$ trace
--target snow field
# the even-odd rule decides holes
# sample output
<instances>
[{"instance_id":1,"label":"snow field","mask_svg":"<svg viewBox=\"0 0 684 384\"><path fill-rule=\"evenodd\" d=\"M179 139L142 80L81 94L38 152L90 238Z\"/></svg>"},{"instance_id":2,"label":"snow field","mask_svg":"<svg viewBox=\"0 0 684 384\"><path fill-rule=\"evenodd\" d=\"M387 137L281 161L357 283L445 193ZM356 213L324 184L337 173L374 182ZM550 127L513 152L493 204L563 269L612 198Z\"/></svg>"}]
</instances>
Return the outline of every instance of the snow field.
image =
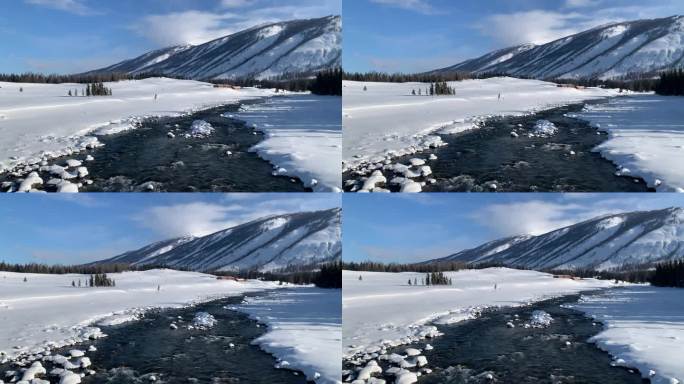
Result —
<instances>
[{"instance_id":1,"label":"snow field","mask_svg":"<svg viewBox=\"0 0 684 384\"><path fill-rule=\"evenodd\" d=\"M408 280L420 282L424 275L419 273L391 273L343 271L343 352L345 361L358 369L344 372L349 379L372 383L357 377L373 360L394 359L398 368L410 371L402 382L410 382L428 366L424 365L417 372L407 368L416 368L419 361L413 361L407 352L403 357L405 363L398 357L386 354L387 348L420 342L424 339L441 336L434 324L449 324L476 317L485 307L520 306L536 301L587 290L607 288L614 285L610 282L591 279L579 280L556 278L546 273L499 268L490 268L481 270L467 270L445 274L454 281L452 286L438 286L408 285ZM540 326L549 320L543 313L530 320L530 326Z\"/></svg>"},{"instance_id":2,"label":"snow field","mask_svg":"<svg viewBox=\"0 0 684 384\"><path fill-rule=\"evenodd\" d=\"M163 78L106 83L106 87L112 88L114 97L66 97L68 91L83 88L83 84L44 84L0 83L0 132L0 172L11 171L20 171L27 174L34 170L24 166L39 164L52 158L77 154L81 151L99 146L97 135L109 134L135 128L143 119L155 116L177 116L199 110L275 94L274 90L247 88L237 90L226 88L215 88L210 84L196 81L176 80ZM154 94L160 96L155 100Z\"/></svg>"},{"instance_id":3,"label":"snow field","mask_svg":"<svg viewBox=\"0 0 684 384\"><path fill-rule=\"evenodd\" d=\"M382 175L396 166L407 166L393 163L394 158L445 145L437 133L456 133L480 127L488 118L504 115L522 115L567 104L618 95L618 91L593 88L581 89L558 87L552 83L534 80L525 80L510 78L493 78L482 80L470 80L449 83L456 88L456 96L410 96L413 89L424 89L429 85L420 83L372 83L343 81L343 171L352 172L364 181L378 170ZM418 191L418 186L406 180L395 180L396 183L408 184L407 191Z\"/></svg>"},{"instance_id":4,"label":"snow field","mask_svg":"<svg viewBox=\"0 0 684 384\"><path fill-rule=\"evenodd\" d=\"M604 330L591 339L600 348L611 354L616 365L638 369L643 377L649 379L652 384L676 384L684 381L684 367L682 363L684 332L684 290L677 288L665 288L646 286L630 286L619 289L608 290L599 295L580 298L579 304L567 306L582 311L592 318L603 323Z\"/></svg>"},{"instance_id":5,"label":"snow field","mask_svg":"<svg viewBox=\"0 0 684 384\"><path fill-rule=\"evenodd\" d=\"M89 276L73 274L59 275L24 274L0 272L0 359L26 359L31 360L31 356L48 353L52 349L104 336L98 326L113 325L137 319L140 314L151 308L161 308L180 307L217 298L279 287L277 283L255 281L237 282L217 279L207 274L166 270L151 270L143 272L127 272L107 275L116 281L116 287L100 288L75 288L71 286L72 281L86 280Z\"/></svg>"},{"instance_id":6,"label":"snow field","mask_svg":"<svg viewBox=\"0 0 684 384\"><path fill-rule=\"evenodd\" d=\"M244 312L257 321L267 325L268 329L267 333L255 340L254 344L258 345L265 351L272 354L278 359L277 368L288 368L302 370L308 379L319 384L341 384L341 340L342 336L341 289L323 289L310 287L292 290L284 290L262 297L250 297L241 305L228 308Z\"/></svg>"},{"instance_id":7,"label":"snow field","mask_svg":"<svg viewBox=\"0 0 684 384\"><path fill-rule=\"evenodd\" d=\"M609 139L594 150L600 152L603 157L615 163L618 167L618 174L643 178L650 186L658 191L671 192L684 192L684 110L682 106L684 97L649 95L641 95L613 98L607 103L586 106L583 112L571 116L587 120L599 129L609 133Z\"/></svg>"},{"instance_id":8,"label":"snow field","mask_svg":"<svg viewBox=\"0 0 684 384\"><path fill-rule=\"evenodd\" d=\"M286 175L299 177L306 186L317 192L341 192L342 125L340 116L341 98L332 96L300 95L296 96L271 98L262 103L244 105L241 111L236 114L227 116L246 121L249 125L265 133L265 139L251 149L274 166L274 175Z\"/></svg>"}]
</instances>

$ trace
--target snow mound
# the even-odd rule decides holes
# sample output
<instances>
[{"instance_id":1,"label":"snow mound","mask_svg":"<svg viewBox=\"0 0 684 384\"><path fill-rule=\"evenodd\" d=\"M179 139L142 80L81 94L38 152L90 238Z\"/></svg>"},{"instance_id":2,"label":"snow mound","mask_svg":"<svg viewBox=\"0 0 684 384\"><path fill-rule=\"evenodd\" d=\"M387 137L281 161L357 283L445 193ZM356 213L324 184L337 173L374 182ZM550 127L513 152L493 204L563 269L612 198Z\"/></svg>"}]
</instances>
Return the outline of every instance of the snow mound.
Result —
<instances>
[{"instance_id":1,"label":"snow mound","mask_svg":"<svg viewBox=\"0 0 684 384\"><path fill-rule=\"evenodd\" d=\"M200 329L206 329L211 328L216 325L217 321L212 315L206 312L197 312L193 320L193 327Z\"/></svg>"},{"instance_id":2,"label":"snow mound","mask_svg":"<svg viewBox=\"0 0 684 384\"><path fill-rule=\"evenodd\" d=\"M207 122L203 120L195 120L192 124L190 131L190 135L194 137L206 137L210 135L214 132L214 128Z\"/></svg>"},{"instance_id":3,"label":"snow mound","mask_svg":"<svg viewBox=\"0 0 684 384\"><path fill-rule=\"evenodd\" d=\"M529 324L533 327L538 328L542 328L547 327L552 323L553 319L550 314L544 311L540 310L536 310L532 313Z\"/></svg>"},{"instance_id":4,"label":"snow mound","mask_svg":"<svg viewBox=\"0 0 684 384\"><path fill-rule=\"evenodd\" d=\"M554 135L558 132L558 128L551 122L547 120L540 120L536 122L534 129L534 134L540 136L550 136Z\"/></svg>"}]
</instances>

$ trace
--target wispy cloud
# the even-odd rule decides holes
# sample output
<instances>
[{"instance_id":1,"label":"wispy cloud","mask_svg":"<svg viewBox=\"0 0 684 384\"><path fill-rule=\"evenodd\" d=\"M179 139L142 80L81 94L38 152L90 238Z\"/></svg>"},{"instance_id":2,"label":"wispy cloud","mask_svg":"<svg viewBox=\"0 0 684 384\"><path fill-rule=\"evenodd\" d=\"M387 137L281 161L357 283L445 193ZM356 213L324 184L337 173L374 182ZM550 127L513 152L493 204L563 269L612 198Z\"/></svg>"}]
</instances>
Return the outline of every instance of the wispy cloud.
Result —
<instances>
[{"instance_id":1,"label":"wispy cloud","mask_svg":"<svg viewBox=\"0 0 684 384\"><path fill-rule=\"evenodd\" d=\"M80 0L25 0L26 3L34 5L41 6L49 8L63 11L83 16L98 14L100 14L100 12L93 9L85 4Z\"/></svg>"},{"instance_id":2,"label":"wispy cloud","mask_svg":"<svg viewBox=\"0 0 684 384\"><path fill-rule=\"evenodd\" d=\"M260 218L294 212L311 211L335 207L340 205L339 196L330 196L300 198L264 199L260 194L227 195L223 202L195 202L154 206L147 208L132 218L141 227L151 230L162 238L172 238L190 235L197 236L203 236Z\"/></svg>"},{"instance_id":3,"label":"wispy cloud","mask_svg":"<svg viewBox=\"0 0 684 384\"><path fill-rule=\"evenodd\" d=\"M424 14L435 14L440 13L426 0L370 0L371 2L395 7Z\"/></svg>"},{"instance_id":4,"label":"wispy cloud","mask_svg":"<svg viewBox=\"0 0 684 384\"><path fill-rule=\"evenodd\" d=\"M238 8L248 6L253 4L257 1L253 0L221 0L221 5L226 8Z\"/></svg>"},{"instance_id":5,"label":"wispy cloud","mask_svg":"<svg viewBox=\"0 0 684 384\"><path fill-rule=\"evenodd\" d=\"M666 17L682 13L682 4L680 0L662 0L658 1L646 0L641 5L621 5L605 0L566 0L562 11L536 9L518 12L494 14L486 17L475 26L482 34L490 37L505 46L527 43L543 44L599 26L609 23L649 18Z\"/></svg>"},{"instance_id":6,"label":"wispy cloud","mask_svg":"<svg viewBox=\"0 0 684 384\"><path fill-rule=\"evenodd\" d=\"M535 199L521 202L492 204L473 214L472 218L478 223L491 230L494 238L525 234L540 235L557 229L601 216L626 212L657 209L662 209L671 205L671 201L630 197L599 198L596 194L566 194L561 200L555 201L547 199Z\"/></svg>"},{"instance_id":7,"label":"wispy cloud","mask_svg":"<svg viewBox=\"0 0 684 384\"><path fill-rule=\"evenodd\" d=\"M223 9L219 11L191 10L161 14L149 15L144 17L130 27L134 31L161 46L167 46L181 44L200 44L256 26L268 23L289 20L320 17L339 13L340 0L326 0L312 3L307 1L285 5L271 5L255 7L256 1L236 0L224 0L221 4Z\"/></svg>"}]
</instances>

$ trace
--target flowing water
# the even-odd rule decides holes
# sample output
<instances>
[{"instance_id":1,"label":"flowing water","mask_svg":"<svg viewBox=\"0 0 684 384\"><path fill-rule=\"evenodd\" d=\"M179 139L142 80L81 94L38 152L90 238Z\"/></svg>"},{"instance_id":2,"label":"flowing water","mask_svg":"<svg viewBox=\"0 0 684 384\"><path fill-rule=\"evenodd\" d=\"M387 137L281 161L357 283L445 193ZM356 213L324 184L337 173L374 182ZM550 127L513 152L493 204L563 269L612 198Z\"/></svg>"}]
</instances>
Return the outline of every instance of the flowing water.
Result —
<instances>
[{"instance_id":1,"label":"flowing water","mask_svg":"<svg viewBox=\"0 0 684 384\"><path fill-rule=\"evenodd\" d=\"M424 192L473 192L488 191L511 192L645 192L650 190L640 178L617 176L615 165L591 150L607 139L607 134L598 131L586 121L566 116L566 114L580 111L584 105L576 104L548 110L527 116L491 118L479 128L457 134L440 135L448 145L418 153L393 159L393 163L410 164L410 158L428 159L433 153L438 159L426 161L433 173L427 177L414 179L418 181L434 180L423 187ZM557 133L547 137L529 136L538 121L543 119L552 122L558 129ZM399 185L389 185L389 189L395 192L399 191ZM388 180L396 176L384 172ZM344 179L355 178L350 174L346 174Z\"/></svg>"},{"instance_id":2,"label":"flowing water","mask_svg":"<svg viewBox=\"0 0 684 384\"><path fill-rule=\"evenodd\" d=\"M220 116L225 113L232 114L239 110L241 106L264 102L263 100L255 100L236 104L227 105L177 117L150 118L145 120L136 129L98 137L103 146L74 155L52 160L48 163L63 166L68 159L84 160L90 154L95 160L82 162L90 174L86 177L93 183L79 188L83 192L126 192L135 191L180 192L300 192L309 191L297 177L274 175L273 165L248 150L263 139L263 134L248 126L242 120ZM211 124L215 130L212 134L205 137L186 137L194 120L203 120ZM41 171L40 176L46 182L55 176ZM11 175L0 176L0 182L13 180ZM56 187L44 186L47 191L56 190ZM174 138L167 136L170 131Z\"/></svg>"},{"instance_id":3,"label":"flowing water","mask_svg":"<svg viewBox=\"0 0 684 384\"><path fill-rule=\"evenodd\" d=\"M562 304L578 302L579 294L540 302L525 307L486 310L478 318L450 325L437 326L444 335L429 341L435 349L422 352L427 357L432 373L421 377L419 383L533 383L566 383L639 384L648 383L636 371L611 365L612 359L609 354L600 350L587 340L602 330L602 325L584 316L581 312L563 307ZM525 328L523 324L528 323L534 310L540 310L550 314L553 320L547 328ZM422 349L426 343L419 343L413 346ZM401 353L408 346L404 346L393 352ZM509 322L515 326L510 328Z\"/></svg>"},{"instance_id":4,"label":"flowing water","mask_svg":"<svg viewBox=\"0 0 684 384\"><path fill-rule=\"evenodd\" d=\"M115 384L142 383L217 383L306 384L306 379L300 372L273 368L277 360L250 343L264 333L265 329L242 313L224 308L243 302L243 297L232 297L180 309L155 310L146 313L142 319L121 325L101 328L107 337L80 345L65 348L53 352L68 356L68 351L72 349L87 350L90 345L98 349L85 354L93 362L89 368L95 373L82 378L82 384L108 383ZM206 329L187 329L197 312L208 312L218 321L213 327ZM55 376L46 376L53 383L60 382ZM171 329L171 323L176 324L177 329ZM51 366L44 364L50 373ZM0 371L10 369L0 366Z\"/></svg>"}]
</instances>

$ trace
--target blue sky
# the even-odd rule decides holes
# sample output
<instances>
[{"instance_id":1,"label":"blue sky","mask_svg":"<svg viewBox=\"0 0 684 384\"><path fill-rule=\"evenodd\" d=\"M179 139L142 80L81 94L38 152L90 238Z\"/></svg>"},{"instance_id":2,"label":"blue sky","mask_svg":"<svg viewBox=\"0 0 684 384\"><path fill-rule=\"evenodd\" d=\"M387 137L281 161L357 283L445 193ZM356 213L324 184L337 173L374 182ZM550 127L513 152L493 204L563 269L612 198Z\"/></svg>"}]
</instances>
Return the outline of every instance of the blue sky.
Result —
<instances>
[{"instance_id":1,"label":"blue sky","mask_svg":"<svg viewBox=\"0 0 684 384\"><path fill-rule=\"evenodd\" d=\"M344 49L343 64L346 71L420 72L448 66L493 50L524 43L544 43L609 22L669 16L676 14L684 14L684 1L680 0L444 0L345 0L343 9L344 25Z\"/></svg>"},{"instance_id":2,"label":"blue sky","mask_svg":"<svg viewBox=\"0 0 684 384\"><path fill-rule=\"evenodd\" d=\"M679 194L541 194L448 194L432 193L434 194L403 195L345 194L343 198L343 257L345 261L413 262L442 257L502 237L523 234L540 234L601 215L629 211L659 209L673 206L684 207L684 196Z\"/></svg>"},{"instance_id":3,"label":"blue sky","mask_svg":"<svg viewBox=\"0 0 684 384\"><path fill-rule=\"evenodd\" d=\"M103 259L157 241L187 235L204 235L261 217L290 212L307 211L339 207L341 198L339 194L239 194L138 194L116 193L110 194L47 195L6 195L0 201L0 261L15 263L76 264Z\"/></svg>"},{"instance_id":4,"label":"blue sky","mask_svg":"<svg viewBox=\"0 0 684 384\"><path fill-rule=\"evenodd\" d=\"M198 44L266 22L325 16L331 14L341 14L341 0L119 0L113 1L91 0L3 0L0 15L0 72L13 73L29 71L53 73L73 73L95 69L137 56L150 50L180 44Z\"/></svg>"}]
</instances>

